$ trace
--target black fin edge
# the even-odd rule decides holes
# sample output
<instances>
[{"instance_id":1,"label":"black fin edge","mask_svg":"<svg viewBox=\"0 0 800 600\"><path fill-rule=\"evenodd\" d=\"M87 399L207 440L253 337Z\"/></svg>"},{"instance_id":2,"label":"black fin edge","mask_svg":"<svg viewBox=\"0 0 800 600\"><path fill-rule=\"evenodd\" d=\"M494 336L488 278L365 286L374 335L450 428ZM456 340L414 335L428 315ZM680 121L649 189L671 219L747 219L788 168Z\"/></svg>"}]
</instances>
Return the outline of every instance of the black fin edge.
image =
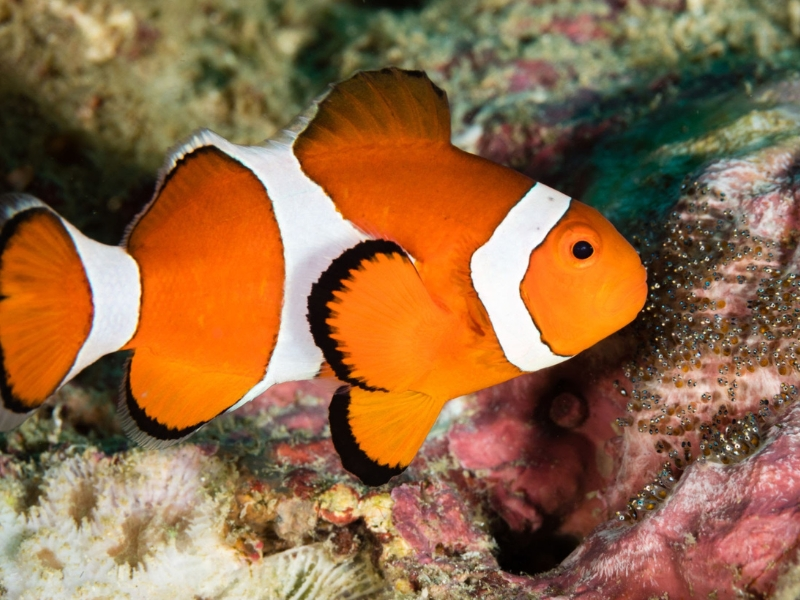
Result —
<instances>
[{"instance_id":1,"label":"black fin edge","mask_svg":"<svg viewBox=\"0 0 800 600\"><path fill-rule=\"evenodd\" d=\"M345 356L331 335L332 331L327 322L332 314L331 304L335 299L334 293L343 289L345 281L351 279L351 273L359 269L362 264L379 254L397 254L407 258L406 254L399 245L388 240L379 239L363 241L344 252L332 262L313 285L308 298L308 307L307 318L312 336L316 344L322 351L326 361L339 379L368 391L378 391L389 392L389 390L371 385L361 378L353 376L350 368L345 362Z\"/></svg>"},{"instance_id":2,"label":"black fin edge","mask_svg":"<svg viewBox=\"0 0 800 600\"><path fill-rule=\"evenodd\" d=\"M152 197L142 209L127 225L120 246L126 250L134 229L147 215L151 210L172 178L181 166L191 160L203 154L217 154L246 168L237 160L215 145L211 136L216 135L208 130L203 129L192 134L189 138L173 147L170 151L159 175L159 179Z\"/></svg>"},{"instance_id":3,"label":"black fin edge","mask_svg":"<svg viewBox=\"0 0 800 600\"><path fill-rule=\"evenodd\" d=\"M134 397L130 385L130 373L131 357L125 365L125 372L121 386L119 402L119 411L122 428L128 438L140 445L147 448L163 448L174 444L186 438L205 425L208 421L201 422L196 425L181 429L172 428L164 425L151 417L139 406Z\"/></svg>"},{"instance_id":4,"label":"black fin edge","mask_svg":"<svg viewBox=\"0 0 800 600\"><path fill-rule=\"evenodd\" d=\"M0 345L0 399L4 408L10 412L20 415L28 414L37 408L58 389L58 385L52 390L48 394L39 405L32 407L27 405L17 398L8 382L8 375L5 368L5 356ZM51 209L43 206L33 206L16 213L2 225L2 231L0 231L0 269L2 269L2 257L8 243L20 226L32 218L43 213L61 222ZM0 296L0 302L4 298Z\"/></svg>"},{"instance_id":5,"label":"black fin edge","mask_svg":"<svg viewBox=\"0 0 800 600\"><path fill-rule=\"evenodd\" d=\"M349 423L349 413L350 395L348 386L343 386L336 391L331 401L329 409L329 419L332 441L345 469L356 476L365 484L373 487L387 483L390 479L402 473L408 467L392 467L378 463L369 457L358 445Z\"/></svg>"},{"instance_id":6,"label":"black fin edge","mask_svg":"<svg viewBox=\"0 0 800 600\"><path fill-rule=\"evenodd\" d=\"M427 80L434 92L439 98L446 99L446 93L440 88L432 82L430 78L424 70L415 70L403 69L396 67L385 67L377 71L382 74L389 74L393 75L398 74L406 75L415 78Z\"/></svg>"}]
</instances>

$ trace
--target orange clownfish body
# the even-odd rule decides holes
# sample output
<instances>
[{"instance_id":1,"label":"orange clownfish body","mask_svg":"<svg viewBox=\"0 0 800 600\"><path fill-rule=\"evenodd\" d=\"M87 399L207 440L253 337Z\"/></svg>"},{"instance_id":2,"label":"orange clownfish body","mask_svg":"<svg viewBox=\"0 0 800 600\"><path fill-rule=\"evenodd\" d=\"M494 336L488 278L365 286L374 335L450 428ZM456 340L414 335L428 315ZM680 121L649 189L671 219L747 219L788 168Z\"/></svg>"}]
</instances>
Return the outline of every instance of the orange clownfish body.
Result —
<instances>
[{"instance_id":1,"label":"orange clownfish body","mask_svg":"<svg viewBox=\"0 0 800 600\"><path fill-rule=\"evenodd\" d=\"M18 194L4 198L0 243L0 430L15 427L62 385L102 355L122 349L132 349L120 403L125 431L144 446L165 446L181 440L218 415L251 400L276 383L307 379L331 372L344 383L329 407L332 438L346 468L370 485L382 484L409 465L446 401L566 360L632 321L646 298L646 273L636 252L597 211L503 166L459 150L450 143L450 117L446 97L423 73L387 69L362 73L338 85L284 137L256 147L237 146L208 131L199 132L169 156L152 201L134 221L121 247L109 247L88 239L39 200Z\"/></svg>"}]
</instances>

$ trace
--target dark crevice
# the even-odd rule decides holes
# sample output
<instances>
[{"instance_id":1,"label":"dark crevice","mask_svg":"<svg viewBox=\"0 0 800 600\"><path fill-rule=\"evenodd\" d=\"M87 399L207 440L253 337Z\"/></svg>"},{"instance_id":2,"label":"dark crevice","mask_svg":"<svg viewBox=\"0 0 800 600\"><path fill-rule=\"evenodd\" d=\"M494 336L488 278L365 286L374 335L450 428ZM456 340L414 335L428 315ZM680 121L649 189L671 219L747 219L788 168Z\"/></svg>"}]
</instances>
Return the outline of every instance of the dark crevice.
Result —
<instances>
[{"instance_id":1,"label":"dark crevice","mask_svg":"<svg viewBox=\"0 0 800 600\"><path fill-rule=\"evenodd\" d=\"M493 534L498 546L497 561L502 570L515 574L536 575L550 570L556 567L573 551L578 547L580 540L576 537L557 532L561 523L559 518L548 516L536 531L529 532L512 531L504 521L500 520L494 525Z\"/></svg>"}]
</instances>

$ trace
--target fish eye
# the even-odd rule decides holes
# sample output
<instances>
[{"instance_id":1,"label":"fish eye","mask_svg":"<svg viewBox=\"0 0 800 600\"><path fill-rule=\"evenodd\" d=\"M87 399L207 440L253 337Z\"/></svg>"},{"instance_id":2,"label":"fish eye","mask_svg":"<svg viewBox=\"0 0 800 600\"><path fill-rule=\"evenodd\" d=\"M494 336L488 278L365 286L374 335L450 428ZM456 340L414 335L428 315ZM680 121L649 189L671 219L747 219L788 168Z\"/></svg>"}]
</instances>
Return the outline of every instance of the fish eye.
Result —
<instances>
[{"instance_id":1,"label":"fish eye","mask_svg":"<svg viewBox=\"0 0 800 600\"><path fill-rule=\"evenodd\" d=\"M572 253L574 257L580 260L584 260L590 258L594 252L594 248L588 241L582 240L575 243L572 247Z\"/></svg>"}]
</instances>

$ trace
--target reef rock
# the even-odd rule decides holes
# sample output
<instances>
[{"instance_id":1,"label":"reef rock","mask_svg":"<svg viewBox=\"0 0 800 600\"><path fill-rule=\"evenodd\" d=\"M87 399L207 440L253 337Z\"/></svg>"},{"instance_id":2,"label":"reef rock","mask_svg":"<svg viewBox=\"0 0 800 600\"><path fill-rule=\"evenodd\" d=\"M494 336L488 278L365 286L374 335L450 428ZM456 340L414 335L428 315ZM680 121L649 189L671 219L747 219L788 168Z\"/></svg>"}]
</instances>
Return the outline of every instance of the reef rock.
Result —
<instances>
[{"instance_id":1,"label":"reef rock","mask_svg":"<svg viewBox=\"0 0 800 600\"><path fill-rule=\"evenodd\" d=\"M795 406L763 432L762 447L747 460L729 465L708 462L688 468L657 513L630 528L612 521L596 529L555 572L544 577L532 588L544 595L587 599L668 597L673 598L796 597L797 540L800 535L800 517L797 510L800 496L800 408Z\"/></svg>"}]
</instances>

